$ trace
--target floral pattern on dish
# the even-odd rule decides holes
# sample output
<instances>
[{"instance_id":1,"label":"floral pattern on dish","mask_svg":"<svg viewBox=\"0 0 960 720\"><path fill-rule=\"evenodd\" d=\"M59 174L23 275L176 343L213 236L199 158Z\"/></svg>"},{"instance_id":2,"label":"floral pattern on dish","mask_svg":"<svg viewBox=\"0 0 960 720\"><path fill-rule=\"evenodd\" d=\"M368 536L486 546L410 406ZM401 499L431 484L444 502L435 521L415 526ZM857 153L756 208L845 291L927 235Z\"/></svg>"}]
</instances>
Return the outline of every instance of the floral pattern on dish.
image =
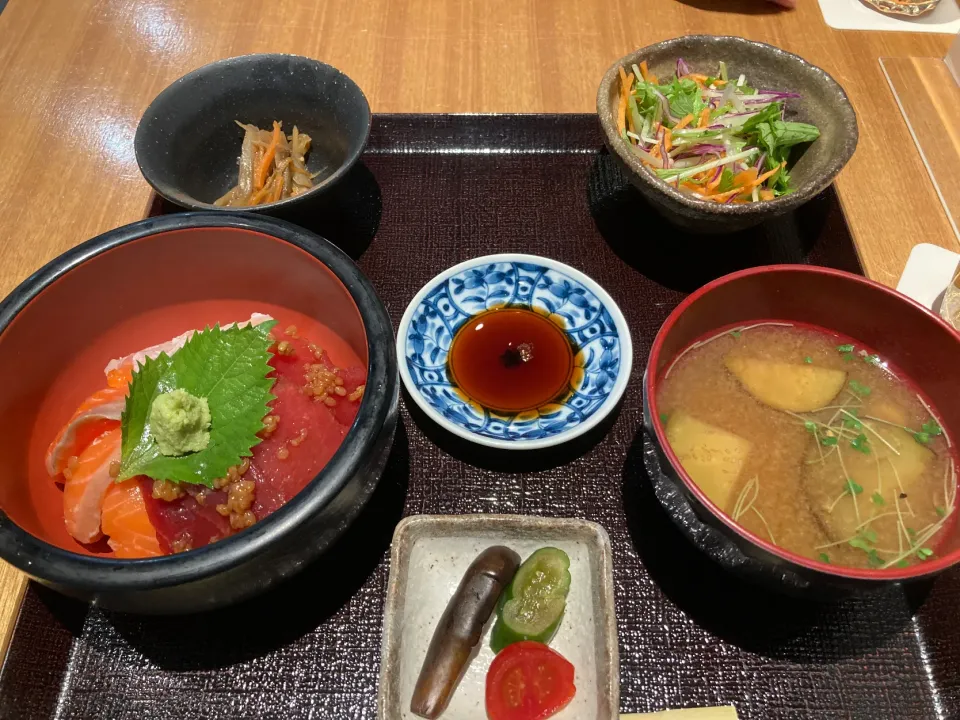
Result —
<instances>
[{"instance_id":1,"label":"floral pattern on dish","mask_svg":"<svg viewBox=\"0 0 960 720\"><path fill-rule=\"evenodd\" d=\"M621 369L622 340L611 312L591 290L559 270L529 262L493 262L466 269L433 286L413 310L406 334L400 344L414 391L445 419L468 432L501 441L533 441L553 437L572 430L586 421L602 407L612 393ZM461 395L450 379L447 366L448 353L457 330L472 316L499 306L530 308L548 317L564 329L579 350L568 395L561 402L545 405L535 410L514 415L502 415L489 411Z\"/></svg>"}]
</instances>

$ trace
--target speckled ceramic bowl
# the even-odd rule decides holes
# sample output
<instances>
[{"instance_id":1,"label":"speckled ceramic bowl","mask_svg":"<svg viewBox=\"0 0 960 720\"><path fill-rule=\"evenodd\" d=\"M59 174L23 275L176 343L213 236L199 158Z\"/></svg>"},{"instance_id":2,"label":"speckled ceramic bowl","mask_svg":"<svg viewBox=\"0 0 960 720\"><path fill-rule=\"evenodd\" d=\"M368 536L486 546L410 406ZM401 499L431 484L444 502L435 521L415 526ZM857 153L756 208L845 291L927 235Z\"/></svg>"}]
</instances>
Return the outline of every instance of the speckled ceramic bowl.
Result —
<instances>
[{"instance_id":1,"label":"speckled ceramic bowl","mask_svg":"<svg viewBox=\"0 0 960 720\"><path fill-rule=\"evenodd\" d=\"M484 446L502 449L539 449L563 443L585 434L610 413L623 395L632 367L632 340L625 319L615 302L595 281L572 267L547 258L521 254L498 254L465 261L436 276L419 291L404 313L396 336L401 378L414 402L437 424L452 434ZM576 353L567 395L532 410L507 415L492 411L467 398L454 382L448 366L448 355L456 332L475 315L499 307L532 309L562 327Z\"/></svg>"},{"instance_id":2,"label":"speckled ceramic bowl","mask_svg":"<svg viewBox=\"0 0 960 720\"><path fill-rule=\"evenodd\" d=\"M766 44L728 36L692 35L665 41L643 48L620 59L605 73L598 92L597 108L607 146L630 180L665 217L688 230L705 233L729 232L746 228L796 209L829 186L852 155L858 142L857 119L845 92L828 73L797 56ZM800 93L802 97L786 102L786 119L815 124L821 131L821 137L809 147L790 170L794 191L777 199L755 203L720 204L698 198L669 186L646 167L619 136L615 117L619 100L619 69L646 60L651 71L660 77L672 77L678 57L682 57L695 72L714 73L721 59L727 63L729 73L735 77L744 74L751 86Z\"/></svg>"},{"instance_id":3,"label":"speckled ceramic bowl","mask_svg":"<svg viewBox=\"0 0 960 720\"><path fill-rule=\"evenodd\" d=\"M418 720L409 710L413 690L436 625L470 564L482 550L495 545L507 545L525 559L544 546L558 547L570 557L571 586L564 618L550 645L574 665L577 693L570 705L554 716L555 720L616 720L619 707L619 661L610 540L602 525L583 520L510 515L481 515L449 516L422 515L405 518L394 531L384 619L378 713L380 720ZM489 622L477 651L442 717L452 720L486 720L484 680L494 656L489 644Z\"/></svg>"}]
</instances>

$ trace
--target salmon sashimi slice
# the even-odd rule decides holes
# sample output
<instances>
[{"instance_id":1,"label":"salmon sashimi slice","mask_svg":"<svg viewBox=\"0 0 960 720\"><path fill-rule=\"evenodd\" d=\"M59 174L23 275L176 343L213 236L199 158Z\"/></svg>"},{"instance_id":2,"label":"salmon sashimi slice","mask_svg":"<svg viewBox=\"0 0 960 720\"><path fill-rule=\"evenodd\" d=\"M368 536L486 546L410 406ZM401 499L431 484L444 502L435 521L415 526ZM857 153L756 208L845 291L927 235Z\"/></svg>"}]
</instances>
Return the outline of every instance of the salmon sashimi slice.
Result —
<instances>
[{"instance_id":1,"label":"salmon sashimi slice","mask_svg":"<svg viewBox=\"0 0 960 720\"><path fill-rule=\"evenodd\" d=\"M53 478L65 470L71 457L79 456L94 440L109 431L119 427L127 392L127 384L120 387L109 387L98 391L84 400L48 448L45 461L47 471Z\"/></svg>"},{"instance_id":2,"label":"salmon sashimi slice","mask_svg":"<svg viewBox=\"0 0 960 720\"><path fill-rule=\"evenodd\" d=\"M110 473L111 464L120 460L121 454L121 429L118 427L95 439L79 456L76 463L65 477L64 492L64 518L67 531L77 540L83 543L93 542L100 537L101 509L104 496L114 480Z\"/></svg>"},{"instance_id":3,"label":"salmon sashimi slice","mask_svg":"<svg viewBox=\"0 0 960 720\"><path fill-rule=\"evenodd\" d=\"M121 483L111 483L103 499L101 524L103 533L108 536L108 543L117 558L126 559L146 558L160 556L164 554L157 537L156 531L148 515L142 488L138 478L132 478Z\"/></svg>"},{"instance_id":4,"label":"salmon sashimi slice","mask_svg":"<svg viewBox=\"0 0 960 720\"><path fill-rule=\"evenodd\" d=\"M144 349L121 358L111 360L105 368L105 373L109 379L117 370L122 370L128 365L131 369L143 364L147 358L156 359L162 352L169 356L183 347L186 343L198 330L194 329L185 332L168 341ZM232 323L222 327L226 329L237 326L242 328L251 325L256 326L273 319L270 315L259 313L253 313L249 320L238 323Z\"/></svg>"}]
</instances>

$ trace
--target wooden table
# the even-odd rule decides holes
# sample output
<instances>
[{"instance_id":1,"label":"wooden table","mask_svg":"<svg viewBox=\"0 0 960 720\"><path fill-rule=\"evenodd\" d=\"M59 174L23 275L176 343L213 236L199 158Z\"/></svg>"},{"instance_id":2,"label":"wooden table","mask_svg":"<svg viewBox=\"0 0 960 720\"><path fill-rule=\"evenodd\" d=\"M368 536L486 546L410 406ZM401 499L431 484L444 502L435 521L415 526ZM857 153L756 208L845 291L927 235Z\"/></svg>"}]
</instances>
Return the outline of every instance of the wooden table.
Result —
<instances>
[{"instance_id":1,"label":"wooden table","mask_svg":"<svg viewBox=\"0 0 960 720\"><path fill-rule=\"evenodd\" d=\"M5 294L38 267L80 241L143 216L151 193L137 170L132 143L138 119L152 98L177 77L211 60L244 53L278 51L318 57L344 70L362 86L376 112L594 112L597 83L608 65L632 49L673 36L695 33L740 35L778 45L828 70L846 89L860 117L859 150L837 180L837 189L867 275L895 286L912 246L919 241L960 249L878 64L878 57L944 56L951 38L932 34L837 32L825 26L815 0L800 0L796 12L780 12L757 0L343 0L12 0L0 17L0 294ZM0 562L0 654L5 649L26 583L20 572Z\"/></svg>"}]
</instances>

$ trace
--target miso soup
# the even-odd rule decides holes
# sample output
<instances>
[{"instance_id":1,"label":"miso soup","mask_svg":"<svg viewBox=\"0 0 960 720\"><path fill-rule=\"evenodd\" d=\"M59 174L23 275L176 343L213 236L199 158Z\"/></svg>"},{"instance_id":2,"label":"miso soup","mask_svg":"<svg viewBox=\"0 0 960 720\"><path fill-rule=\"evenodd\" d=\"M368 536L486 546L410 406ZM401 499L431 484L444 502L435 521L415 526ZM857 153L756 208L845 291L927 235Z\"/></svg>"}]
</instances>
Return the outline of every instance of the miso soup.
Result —
<instances>
[{"instance_id":1,"label":"miso soup","mask_svg":"<svg viewBox=\"0 0 960 720\"><path fill-rule=\"evenodd\" d=\"M910 382L873 351L850 339L814 326L769 322L719 332L695 342L674 360L658 390L658 407L670 446L691 478L718 507L754 534L799 555L840 566L883 569L908 566L936 556L938 543L954 521L956 494L956 454L934 411Z\"/></svg>"}]
</instances>

